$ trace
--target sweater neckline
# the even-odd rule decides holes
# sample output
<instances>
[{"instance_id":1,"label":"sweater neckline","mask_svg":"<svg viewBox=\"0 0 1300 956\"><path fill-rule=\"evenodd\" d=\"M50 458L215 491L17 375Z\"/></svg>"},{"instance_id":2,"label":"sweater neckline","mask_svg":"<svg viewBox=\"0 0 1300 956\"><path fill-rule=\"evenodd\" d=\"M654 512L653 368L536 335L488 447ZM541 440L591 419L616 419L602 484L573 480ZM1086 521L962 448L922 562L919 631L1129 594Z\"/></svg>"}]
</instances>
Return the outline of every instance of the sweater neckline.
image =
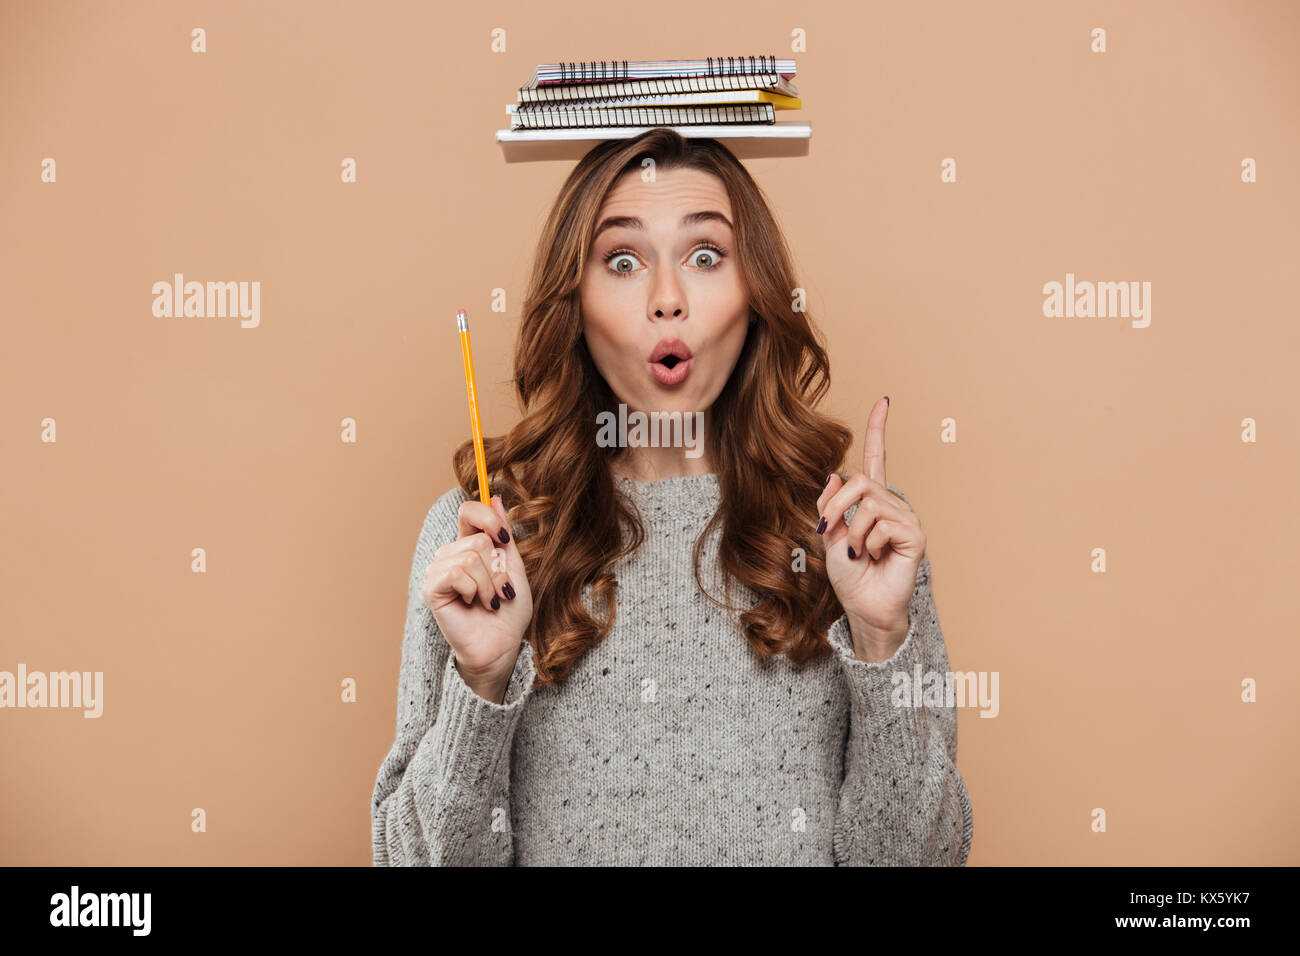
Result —
<instances>
[{"instance_id":1,"label":"sweater neckline","mask_svg":"<svg viewBox=\"0 0 1300 956\"><path fill-rule=\"evenodd\" d=\"M650 481L640 481L620 475L613 476L616 486L631 498L645 517L651 517L646 511L664 518L688 517L694 519L707 519L712 517L720 504L720 485L717 473L707 472L693 475L674 476Z\"/></svg>"}]
</instances>

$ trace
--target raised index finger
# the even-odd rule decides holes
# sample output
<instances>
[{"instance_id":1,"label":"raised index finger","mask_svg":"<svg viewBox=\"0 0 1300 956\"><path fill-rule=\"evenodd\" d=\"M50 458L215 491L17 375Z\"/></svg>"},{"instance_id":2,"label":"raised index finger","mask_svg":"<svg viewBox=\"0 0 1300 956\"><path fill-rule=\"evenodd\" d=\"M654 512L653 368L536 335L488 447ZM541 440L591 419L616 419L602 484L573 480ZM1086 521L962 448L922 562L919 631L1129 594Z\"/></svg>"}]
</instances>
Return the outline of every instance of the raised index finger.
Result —
<instances>
[{"instance_id":1,"label":"raised index finger","mask_svg":"<svg viewBox=\"0 0 1300 956\"><path fill-rule=\"evenodd\" d=\"M871 480L886 485L885 468L885 445L884 432L889 404L888 395L877 401L869 415L864 447L863 471Z\"/></svg>"}]
</instances>

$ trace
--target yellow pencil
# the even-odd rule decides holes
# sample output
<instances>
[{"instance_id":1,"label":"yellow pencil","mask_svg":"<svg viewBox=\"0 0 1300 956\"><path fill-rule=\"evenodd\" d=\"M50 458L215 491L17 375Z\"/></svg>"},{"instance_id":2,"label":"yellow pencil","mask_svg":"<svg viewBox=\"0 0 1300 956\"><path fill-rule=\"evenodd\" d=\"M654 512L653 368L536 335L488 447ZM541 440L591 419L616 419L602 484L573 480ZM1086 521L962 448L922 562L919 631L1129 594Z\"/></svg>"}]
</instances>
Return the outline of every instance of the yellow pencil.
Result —
<instances>
[{"instance_id":1,"label":"yellow pencil","mask_svg":"<svg viewBox=\"0 0 1300 956\"><path fill-rule=\"evenodd\" d=\"M467 320L467 313L462 309L456 312L457 324L460 335L472 431L477 466L480 500L491 507L491 500L488 484L486 461L476 393L476 388Z\"/></svg>"}]
</instances>

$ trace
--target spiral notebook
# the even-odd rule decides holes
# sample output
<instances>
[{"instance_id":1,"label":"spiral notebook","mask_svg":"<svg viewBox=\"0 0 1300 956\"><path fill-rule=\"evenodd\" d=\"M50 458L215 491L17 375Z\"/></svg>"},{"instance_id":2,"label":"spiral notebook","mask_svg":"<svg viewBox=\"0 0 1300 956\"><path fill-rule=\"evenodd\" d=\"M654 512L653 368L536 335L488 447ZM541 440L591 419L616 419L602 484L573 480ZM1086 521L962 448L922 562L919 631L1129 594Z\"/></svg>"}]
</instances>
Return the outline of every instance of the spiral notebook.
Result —
<instances>
[{"instance_id":1,"label":"spiral notebook","mask_svg":"<svg viewBox=\"0 0 1300 956\"><path fill-rule=\"evenodd\" d=\"M774 56L747 56L643 61L631 61L625 60L543 64L539 65L526 86L531 88L543 85L680 77L752 75L776 73L791 79L795 74L795 61L791 58L778 58Z\"/></svg>"},{"instance_id":2,"label":"spiral notebook","mask_svg":"<svg viewBox=\"0 0 1300 956\"><path fill-rule=\"evenodd\" d=\"M506 107L511 129L497 131L498 143L536 140L624 138L650 128L668 126L687 136L810 138L811 130L807 123L777 122L776 113L803 108L795 83L795 60L768 55L644 61L597 61L539 64L529 81L518 89L518 103Z\"/></svg>"}]
</instances>

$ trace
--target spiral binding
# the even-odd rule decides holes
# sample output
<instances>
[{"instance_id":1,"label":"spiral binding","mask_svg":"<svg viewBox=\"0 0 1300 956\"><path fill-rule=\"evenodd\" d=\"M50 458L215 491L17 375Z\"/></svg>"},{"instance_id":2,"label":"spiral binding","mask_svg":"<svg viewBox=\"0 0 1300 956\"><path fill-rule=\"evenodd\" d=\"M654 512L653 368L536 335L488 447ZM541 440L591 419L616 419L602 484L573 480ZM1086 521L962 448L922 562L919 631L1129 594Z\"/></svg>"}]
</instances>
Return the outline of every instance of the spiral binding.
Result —
<instances>
[{"instance_id":1,"label":"spiral binding","mask_svg":"<svg viewBox=\"0 0 1300 956\"><path fill-rule=\"evenodd\" d=\"M598 82L609 80L628 79L628 60L602 61L560 62L560 83ZM776 55L705 58L708 64L708 75L744 75L776 72Z\"/></svg>"},{"instance_id":2,"label":"spiral binding","mask_svg":"<svg viewBox=\"0 0 1300 956\"><path fill-rule=\"evenodd\" d=\"M534 104L546 102L567 102L592 99L627 98L646 98L660 94L735 89L748 89L755 85L760 88L775 87L782 78L774 72L770 74L731 74L724 76L672 77L648 79L625 79L587 84L591 89L581 96L572 95L573 85L562 85L517 88L517 99L520 104ZM610 84L637 84L644 92L635 92L624 87Z\"/></svg>"},{"instance_id":3,"label":"spiral binding","mask_svg":"<svg viewBox=\"0 0 1300 956\"><path fill-rule=\"evenodd\" d=\"M774 120L774 107L770 104L739 104L713 107L587 108L560 109L542 108L516 114L511 129L604 128L634 126L679 125L738 125L771 124Z\"/></svg>"}]
</instances>

